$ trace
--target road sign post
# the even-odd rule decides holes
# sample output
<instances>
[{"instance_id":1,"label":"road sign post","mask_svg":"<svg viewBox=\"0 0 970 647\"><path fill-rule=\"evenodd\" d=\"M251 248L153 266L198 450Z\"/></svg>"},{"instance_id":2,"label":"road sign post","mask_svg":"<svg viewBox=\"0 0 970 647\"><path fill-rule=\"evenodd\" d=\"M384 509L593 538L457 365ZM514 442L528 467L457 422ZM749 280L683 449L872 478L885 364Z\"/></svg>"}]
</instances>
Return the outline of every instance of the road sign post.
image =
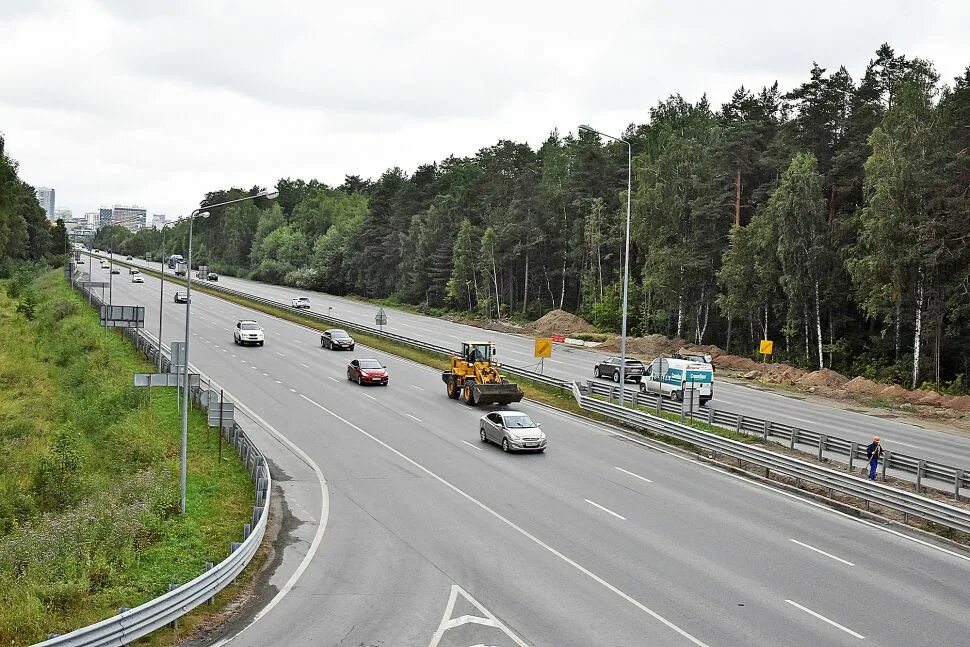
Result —
<instances>
[{"instance_id":1,"label":"road sign post","mask_svg":"<svg viewBox=\"0 0 970 647\"><path fill-rule=\"evenodd\" d=\"M535 340L534 353L534 357L539 358L540 374L542 373L544 366L544 358L551 358L552 352L552 338L539 338Z\"/></svg>"},{"instance_id":2,"label":"road sign post","mask_svg":"<svg viewBox=\"0 0 970 647\"><path fill-rule=\"evenodd\" d=\"M773 355L773 341L769 340L761 340L759 350L763 357L763 368L766 363L768 356Z\"/></svg>"}]
</instances>

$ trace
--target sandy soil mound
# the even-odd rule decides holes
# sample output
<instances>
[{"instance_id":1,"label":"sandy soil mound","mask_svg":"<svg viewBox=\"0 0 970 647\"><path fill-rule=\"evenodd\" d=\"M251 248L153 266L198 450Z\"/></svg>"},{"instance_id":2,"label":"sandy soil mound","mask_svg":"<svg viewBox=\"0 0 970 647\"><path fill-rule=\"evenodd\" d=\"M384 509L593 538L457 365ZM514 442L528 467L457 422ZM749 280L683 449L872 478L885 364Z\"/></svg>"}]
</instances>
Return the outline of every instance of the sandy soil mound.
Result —
<instances>
[{"instance_id":1,"label":"sandy soil mound","mask_svg":"<svg viewBox=\"0 0 970 647\"><path fill-rule=\"evenodd\" d=\"M911 396L911 392L899 385L893 384L894 385L885 386L879 391L877 395L884 398L892 400L899 399L905 399L909 396Z\"/></svg>"},{"instance_id":2,"label":"sandy soil mound","mask_svg":"<svg viewBox=\"0 0 970 647\"><path fill-rule=\"evenodd\" d=\"M808 387L815 387L838 388L843 387L850 380L845 376L830 369L822 369L807 374L801 377L798 382L799 386Z\"/></svg>"},{"instance_id":3,"label":"sandy soil mound","mask_svg":"<svg viewBox=\"0 0 970 647\"><path fill-rule=\"evenodd\" d=\"M970 412L970 396L951 396L949 397L944 397L944 405L952 409L964 412Z\"/></svg>"},{"instance_id":4,"label":"sandy soil mound","mask_svg":"<svg viewBox=\"0 0 970 647\"><path fill-rule=\"evenodd\" d=\"M580 317L566 311L557 309L549 312L534 322L529 328L538 336L566 335L589 332L597 332L595 327Z\"/></svg>"},{"instance_id":5,"label":"sandy soil mound","mask_svg":"<svg viewBox=\"0 0 970 647\"><path fill-rule=\"evenodd\" d=\"M856 377L845 383L845 390L850 393L869 395L874 395L880 392L884 386L862 377Z\"/></svg>"},{"instance_id":6,"label":"sandy soil mound","mask_svg":"<svg viewBox=\"0 0 970 647\"><path fill-rule=\"evenodd\" d=\"M656 334L645 337L627 337L627 353L649 361L661 355L670 355L680 349L684 345L684 340L670 340L663 335ZM604 351L616 353L620 352L620 340L617 336L598 347Z\"/></svg>"}]
</instances>

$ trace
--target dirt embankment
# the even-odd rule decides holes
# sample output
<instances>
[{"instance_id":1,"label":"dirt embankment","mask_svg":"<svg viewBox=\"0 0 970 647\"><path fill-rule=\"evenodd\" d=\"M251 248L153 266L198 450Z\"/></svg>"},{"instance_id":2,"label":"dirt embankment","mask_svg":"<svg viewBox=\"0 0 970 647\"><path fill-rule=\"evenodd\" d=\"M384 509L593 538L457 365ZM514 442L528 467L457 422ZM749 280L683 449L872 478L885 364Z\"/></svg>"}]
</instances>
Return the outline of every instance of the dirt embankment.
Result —
<instances>
[{"instance_id":1,"label":"dirt embankment","mask_svg":"<svg viewBox=\"0 0 970 647\"><path fill-rule=\"evenodd\" d=\"M627 354L648 362L659 356L681 352L706 353L712 356L715 367L727 374L745 379L783 386L818 395L841 400L853 400L866 405L880 405L907 409L929 417L960 418L970 412L970 396L950 396L927 390L908 390L898 385L881 384L862 377L850 378L830 369L812 371L774 362L763 363L748 357L727 354L715 345L694 345L681 338L671 339L658 334L627 338ZM571 335L596 332L595 326L574 314L556 308L530 324L515 324L505 321L491 321L456 318L450 320L498 331L536 336ZM620 340L615 335L595 348L607 353L617 353L620 349Z\"/></svg>"}]
</instances>

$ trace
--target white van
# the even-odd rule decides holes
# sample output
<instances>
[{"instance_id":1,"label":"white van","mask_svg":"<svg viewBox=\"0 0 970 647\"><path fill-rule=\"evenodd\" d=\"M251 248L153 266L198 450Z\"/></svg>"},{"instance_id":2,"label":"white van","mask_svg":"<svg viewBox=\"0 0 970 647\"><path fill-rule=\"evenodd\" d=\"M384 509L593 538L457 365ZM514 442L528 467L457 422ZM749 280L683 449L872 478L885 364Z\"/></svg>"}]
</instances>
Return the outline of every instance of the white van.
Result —
<instances>
[{"instance_id":1,"label":"white van","mask_svg":"<svg viewBox=\"0 0 970 647\"><path fill-rule=\"evenodd\" d=\"M684 390L692 386L699 391L700 404L705 405L713 396L713 370L710 364L681 359L661 357L654 360L647 368L646 373L640 384L641 392L649 392L658 393L676 400L683 400Z\"/></svg>"}]
</instances>

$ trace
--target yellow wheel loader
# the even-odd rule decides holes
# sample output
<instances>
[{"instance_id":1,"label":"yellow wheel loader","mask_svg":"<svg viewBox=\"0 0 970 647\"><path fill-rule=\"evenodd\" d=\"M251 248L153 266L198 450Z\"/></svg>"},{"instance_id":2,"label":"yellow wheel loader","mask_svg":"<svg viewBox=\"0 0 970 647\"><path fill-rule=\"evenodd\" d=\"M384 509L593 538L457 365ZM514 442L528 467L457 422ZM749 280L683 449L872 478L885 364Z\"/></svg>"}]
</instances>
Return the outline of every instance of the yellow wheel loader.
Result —
<instances>
[{"instance_id":1,"label":"yellow wheel loader","mask_svg":"<svg viewBox=\"0 0 970 647\"><path fill-rule=\"evenodd\" d=\"M446 385L448 396L453 399L462 399L471 406L494 404L504 405L522 400L524 393L516 384L507 381L500 375L498 363L494 361L495 351L494 344L490 342L463 342L461 353L451 355L451 369L442 373L442 379Z\"/></svg>"}]
</instances>

